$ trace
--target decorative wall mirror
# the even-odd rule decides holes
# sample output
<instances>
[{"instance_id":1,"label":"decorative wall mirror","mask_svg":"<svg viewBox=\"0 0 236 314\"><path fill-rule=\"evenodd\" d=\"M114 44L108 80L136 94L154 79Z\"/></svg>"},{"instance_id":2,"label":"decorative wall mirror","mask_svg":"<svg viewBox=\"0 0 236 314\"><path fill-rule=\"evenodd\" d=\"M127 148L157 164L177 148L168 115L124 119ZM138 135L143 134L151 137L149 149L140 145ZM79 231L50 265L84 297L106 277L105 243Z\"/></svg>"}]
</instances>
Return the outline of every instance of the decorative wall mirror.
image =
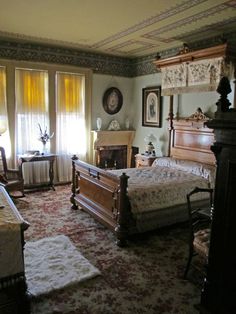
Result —
<instances>
[{"instance_id":1,"label":"decorative wall mirror","mask_svg":"<svg viewBox=\"0 0 236 314\"><path fill-rule=\"evenodd\" d=\"M123 98L122 94L118 88L114 87L109 87L105 92L103 96L103 107L105 111L109 114L115 114L120 111L121 108L123 103Z\"/></svg>"}]
</instances>

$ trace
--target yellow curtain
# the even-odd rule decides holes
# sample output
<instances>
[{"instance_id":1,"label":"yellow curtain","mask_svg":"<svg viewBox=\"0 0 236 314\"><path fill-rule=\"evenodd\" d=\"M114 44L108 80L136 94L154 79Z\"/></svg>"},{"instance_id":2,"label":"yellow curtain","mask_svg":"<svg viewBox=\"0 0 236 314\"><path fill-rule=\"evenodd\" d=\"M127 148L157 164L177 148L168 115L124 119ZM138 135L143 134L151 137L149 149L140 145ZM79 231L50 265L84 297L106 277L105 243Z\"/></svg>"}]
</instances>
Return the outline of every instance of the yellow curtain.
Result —
<instances>
[{"instance_id":1,"label":"yellow curtain","mask_svg":"<svg viewBox=\"0 0 236 314\"><path fill-rule=\"evenodd\" d=\"M0 135L2 135L7 129L7 125L8 125L7 121L7 117L6 98L6 71L5 67L0 67Z\"/></svg>"},{"instance_id":2,"label":"yellow curtain","mask_svg":"<svg viewBox=\"0 0 236 314\"><path fill-rule=\"evenodd\" d=\"M58 171L58 180L65 181L71 181L71 156L75 154L84 159L86 155L86 147L87 139L85 113L85 79L84 75L73 73L57 72L56 77L56 130L57 134L56 143L56 147Z\"/></svg>"},{"instance_id":3,"label":"yellow curtain","mask_svg":"<svg viewBox=\"0 0 236 314\"><path fill-rule=\"evenodd\" d=\"M62 154L71 154L75 153L85 155L86 151L85 111L84 92L84 76L79 74L62 72L57 72L56 79L56 93L57 97L56 100L56 110L57 128L56 126L57 134L57 153ZM80 141L74 141L75 134L80 134Z\"/></svg>"},{"instance_id":4,"label":"yellow curtain","mask_svg":"<svg viewBox=\"0 0 236 314\"><path fill-rule=\"evenodd\" d=\"M33 70L21 69L16 69L16 91L17 111L25 112L29 111L32 113L48 112L48 72L46 71Z\"/></svg>"},{"instance_id":5,"label":"yellow curtain","mask_svg":"<svg viewBox=\"0 0 236 314\"><path fill-rule=\"evenodd\" d=\"M5 115L6 113L5 109L6 107L6 72L5 67L0 67L0 115Z\"/></svg>"},{"instance_id":6,"label":"yellow curtain","mask_svg":"<svg viewBox=\"0 0 236 314\"><path fill-rule=\"evenodd\" d=\"M57 72L57 111L58 113L65 112L70 113L75 112L79 112L83 109L83 105L81 100L82 98L83 80L83 76L74 74L68 73Z\"/></svg>"},{"instance_id":7,"label":"yellow curtain","mask_svg":"<svg viewBox=\"0 0 236 314\"><path fill-rule=\"evenodd\" d=\"M39 139L40 134L39 125L41 126L42 130L50 131L49 118L48 86L48 73L47 71L31 69L25 69L17 68L15 71L15 83L16 105L16 153L21 154L29 150L41 150Z\"/></svg>"},{"instance_id":8,"label":"yellow curtain","mask_svg":"<svg viewBox=\"0 0 236 314\"><path fill-rule=\"evenodd\" d=\"M8 159L10 157L11 153L11 148L9 131L8 120L7 104L6 91L6 68L4 67L0 67L0 135L1 137L0 142L0 146L3 146L5 150Z\"/></svg>"}]
</instances>

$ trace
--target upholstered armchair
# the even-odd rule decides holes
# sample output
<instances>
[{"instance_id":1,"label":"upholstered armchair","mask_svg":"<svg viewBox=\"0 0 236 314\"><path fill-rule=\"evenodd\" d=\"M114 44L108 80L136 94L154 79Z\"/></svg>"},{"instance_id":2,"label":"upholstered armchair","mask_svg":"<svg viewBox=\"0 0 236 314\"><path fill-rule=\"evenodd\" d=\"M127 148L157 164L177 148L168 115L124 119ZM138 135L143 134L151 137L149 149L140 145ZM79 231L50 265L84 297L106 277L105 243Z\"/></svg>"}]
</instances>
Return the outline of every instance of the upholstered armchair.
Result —
<instances>
[{"instance_id":1,"label":"upholstered armchair","mask_svg":"<svg viewBox=\"0 0 236 314\"><path fill-rule=\"evenodd\" d=\"M17 198L25 196L24 193L24 182L21 171L20 169L12 169L8 168L7 163L5 151L3 147L0 147L0 167L1 165L0 174L0 185L4 187L11 197ZM11 192L17 192L18 190L21 194L15 193L11 194L13 193Z\"/></svg>"}]
</instances>

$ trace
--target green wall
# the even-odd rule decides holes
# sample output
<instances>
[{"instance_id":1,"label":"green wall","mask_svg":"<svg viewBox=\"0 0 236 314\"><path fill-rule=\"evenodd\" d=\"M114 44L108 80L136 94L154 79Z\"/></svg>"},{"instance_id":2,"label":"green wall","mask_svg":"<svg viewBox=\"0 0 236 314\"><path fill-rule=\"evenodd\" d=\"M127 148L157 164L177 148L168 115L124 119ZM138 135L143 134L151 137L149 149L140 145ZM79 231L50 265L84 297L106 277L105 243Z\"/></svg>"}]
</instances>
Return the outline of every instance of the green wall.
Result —
<instances>
[{"instance_id":1,"label":"green wall","mask_svg":"<svg viewBox=\"0 0 236 314\"><path fill-rule=\"evenodd\" d=\"M161 85L161 74L159 73L131 78L114 77L114 76L95 74L93 75L92 92L92 129L96 129L96 118L101 117L103 122L102 129L107 129L108 126L111 120L116 119L124 130L125 126L124 122L127 116L129 118L131 127L136 130L133 146L139 147L140 154L145 151L145 146L144 137L147 135L152 133L157 139L157 143L154 143L157 155L162 156L167 155L168 143L168 121L167 121L169 110L169 96L162 96L162 128L146 127L142 127L142 88ZM174 112L175 116L183 117L187 117L194 113L199 106L206 115L212 118L216 109L215 103L219 100L219 94L216 92L205 92L203 93L193 93L178 95L174 95ZM105 90L112 86L119 88L123 95L124 101L120 112L114 115L110 115L105 112L102 105L102 97ZM229 96L230 102L233 103L233 92ZM233 91L233 82L232 81L231 86Z\"/></svg>"}]
</instances>

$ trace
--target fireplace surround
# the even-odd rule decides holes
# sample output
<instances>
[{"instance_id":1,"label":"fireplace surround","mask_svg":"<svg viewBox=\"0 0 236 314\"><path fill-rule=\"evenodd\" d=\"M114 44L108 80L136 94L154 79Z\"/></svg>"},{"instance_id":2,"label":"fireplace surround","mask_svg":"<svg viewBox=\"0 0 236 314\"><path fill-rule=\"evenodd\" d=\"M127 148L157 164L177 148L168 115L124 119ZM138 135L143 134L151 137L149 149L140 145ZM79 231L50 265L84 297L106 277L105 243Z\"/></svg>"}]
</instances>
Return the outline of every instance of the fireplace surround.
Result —
<instances>
[{"instance_id":1,"label":"fireplace surround","mask_svg":"<svg viewBox=\"0 0 236 314\"><path fill-rule=\"evenodd\" d=\"M98 167L108 169L119 169L124 168L131 167L132 153L132 144L135 133L135 131L131 130L120 130L118 131L92 131L93 136L94 158L94 162Z\"/></svg>"}]
</instances>

